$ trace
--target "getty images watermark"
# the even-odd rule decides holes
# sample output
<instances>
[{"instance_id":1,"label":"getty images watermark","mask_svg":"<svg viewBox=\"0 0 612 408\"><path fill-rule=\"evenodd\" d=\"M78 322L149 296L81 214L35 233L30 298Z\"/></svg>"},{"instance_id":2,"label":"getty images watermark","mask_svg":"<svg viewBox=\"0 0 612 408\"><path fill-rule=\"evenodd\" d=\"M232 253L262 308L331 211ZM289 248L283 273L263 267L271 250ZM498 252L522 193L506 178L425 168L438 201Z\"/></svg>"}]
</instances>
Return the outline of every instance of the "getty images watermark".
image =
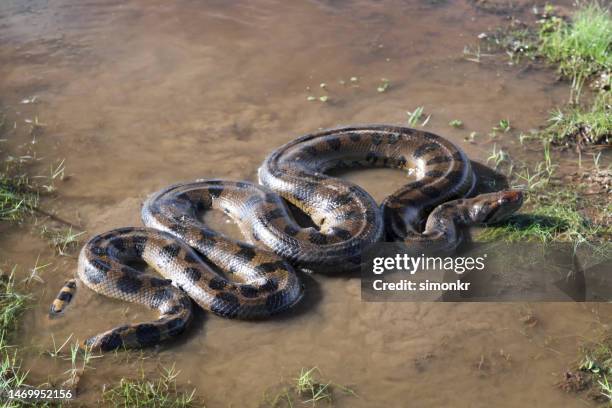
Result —
<instances>
[{"instance_id":1,"label":"getty images watermark","mask_svg":"<svg viewBox=\"0 0 612 408\"><path fill-rule=\"evenodd\" d=\"M559 245L531 243L513 244L499 242L495 243L471 243L452 255L416 252L402 243L378 243L365 248L362 252L361 277L361 300L374 302L401 301L504 302L523 301L612 301L612 254L601 254L589 252L589 248L577 249L571 245Z\"/></svg>"},{"instance_id":2,"label":"getty images watermark","mask_svg":"<svg viewBox=\"0 0 612 408\"><path fill-rule=\"evenodd\" d=\"M484 270L487 253L477 257L468 256L464 257L453 257L427 256L423 254L416 256L399 253L389 257L374 257L372 263L372 274L380 275L386 272L393 272L413 275L419 272L435 271L452 272L458 275L462 275L467 272ZM403 279L393 282L388 282L382 279L373 279L372 288L376 291L396 290L409 291L445 291L449 290L468 291L471 282L462 282L459 277L453 282L438 282L427 279L419 281L411 279Z\"/></svg>"}]
</instances>

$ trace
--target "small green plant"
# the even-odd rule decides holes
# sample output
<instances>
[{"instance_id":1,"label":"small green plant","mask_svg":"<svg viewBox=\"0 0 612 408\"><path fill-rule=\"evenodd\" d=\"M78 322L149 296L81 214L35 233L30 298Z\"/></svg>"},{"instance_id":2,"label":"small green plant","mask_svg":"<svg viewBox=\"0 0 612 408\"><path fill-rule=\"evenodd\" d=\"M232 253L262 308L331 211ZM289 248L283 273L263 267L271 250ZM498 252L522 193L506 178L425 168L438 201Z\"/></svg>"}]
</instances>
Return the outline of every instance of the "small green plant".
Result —
<instances>
[{"instance_id":1,"label":"small green plant","mask_svg":"<svg viewBox=\"0 0 612 408\"><path fill-rule=\"evenodd\" d=\"M13 389L17 389L25 385L28 373L22 370L20 361L17 355L17 350L8 343L9 334L15 331L17 320L20 315L24 310L29 299L29 297L18 292L16 288L15 277L16 268L14 267L9 274L4 274L0 269L0 394L5 390ZM18 401L11 406L18 407Z\"/></svg>"},{"instance_id":2,"label":"small green plant","mask_svg":"<svg viewBox=\"0 0 612 408\"><path fill-rule=\"evenodd\" d=\"M52 265L51 263L41 264L40 261L40 254L39 254L33 267L30 269L29 274L23 281L28 285L33 281L36 281L40 283L44 283L43 279L40 277L39 272Z\"/></svg>"},{"instance_id":3,"label":"small green plant","mask_svg":"<svg viewBox=\"0 0 612 408\"><path fill-rule=\"evenodd\" d=\"M86 232L75 232L72 227L73 226L56 228L43 225L40 231L42 237L48 240L51 246L54 248L58 255L69 255L78 245L80 241L80 237Z\"/></svg>"},{"instance_id":4,"label":"small green plant","mask_svg":"<svg viewBox=\"0 0 612 408\"><path fill-rule=\"evenodd\" d=\"M499 122L498 126L494 127L493 130L497 131L508 132L511 130L510 121L506 119L501 119Z\"/></svg>"},{"instance_id":5,"label":"small green plant","mask_svg":"<svg viewBox=\"0 0 612 408\"><path fill-rule=\"evenodd\" d=\"M414 127L418 125L421 120L423 116L423 112L424 108L423 106L418 106L415 110L411 112L407 112L408 118L408 123L409 125ZM431 117L431 115L429 115L421 122L420 126L422 127L426 126L429 121Z\"/></svg>"},{"instance_id":6,"label":"small green plant","mask_svg":"<svg viewBox=\"0 0 612 408\"><path fill-rule=\"evenodd\" d=\"M494 144L493 149L491 154L487 159L487 163L492 162L493 162L496 169L500 167L501 164L506 162L510 162L510 158L507 152L505 151L501 148L498 149L496 144Z\"/></svg>"},{"instance_id":7,"label":"small green plant","mask_svg":"<svg viewBox=\"0 0 612 408\"><path fill-rule=\"evenodd\" d=\"M462 128L463 126L463 122L460 120L456 119L449 121L449 125L454 128Z\"/></svg>"},{"instance_id":8,"label":"small green plant","mask_svg":"<svg viewBox=\"0 0 612 408\"><path fill-rule=\"evenodd\" d=\"M28 178L24 175L11 175L0 172L0 221L19 221L23 219L25 215L31 213L32 208L36 207L38 200L38 196L31 188Z\"/></svg>"},{"instance_id":9,"label":"small green plant","mask_svg":"<svg viewBox=\"0 0 612 408\"><path fill-rule=\"evenodd\" d=\"M597 144L609 144L612 140L612 91L603 91L596 96L591 107L587 108L580 106L574 106L564 109L557 109L551 113L549 120L549 126L542 131L543 138L550 140L556 144L576 144L580 145Z\"/></svg>"},{"instance_id":10,"label":"small green plant","mask_svg":"<svg viewBox=\"0 0 612 408\"><path fill-rule=\"evenodd\" d=\"M608 381L607 376L603 375L603 380L598 380L598 384L600 387L600 391L601 393L607 400L608 401L612 402L612 386Z\"/></svg>"},{"instance_id":11,"label":"small green plant","mask_svg":"<svg viewBox=\"0 0 612 408\"><path fill-rule=\"evenodd\" d=\"M549 61L558 65L560 73L572 81L572 94L569 101L578 102L585 80L601 72L610 72L612 65L612 18L608 9L595 2L591 2L581 7L574 15L571 24L555 16L542 20L539 35L540 42L539 47L540 53Z\"/></svg>"},{"instance_id":12,"label":"small green plant","mask_svg":"<svg viewBox=\"0 0 612 408\"><path fill-rule=\"evenodd\" d=\"M100 355L95 355L90 347L86 345L81 345L78 342L71 344L69 357L67 358L71 364L71 368L64 373L68 375L68 379L62 384L71 388L75 388L86 369L92 368L88 365L92 359L103 357Z\"/></svg>"},{"instance_id":13,"label":"small green plant","mask_svg":"<svg viewBox=\"0 0 612 408\"><path fill-rule=\"evenodd\" d=\"M119 384L104 390L102 397L103 401L117 407L152 408L173 408L204 407L197 402L195 396L195 389L190 392L183 392L179 390L176 383L176 379L180 373L174 366L167 368L160 369L160 377L156 379L149 379L142 371L139 378L133 379L121 379Z\"/></svg>"},{"instance_id":14,"label":"small green plant","mask_svg":"<svg viewBox=\"0 0 612 408\"><path fill-rule=\"evenodd\" d=\"M383 93L387 91L390 87L390 81L387 79L382 77L380 85L376 88L379 93Z\"/></svg>"},{"instance_id":15,"label":"small green plant","mask_svg":"<svg viewBox=\"0 0 612 408\"><path fill-rule=\"evenodd\" d=\"M61 345L58 346L56 342L53 334L51 334L52 341L53 345L52 349L47 351L46 354L53 358L59 358L61 355L62 351L72 338L73 337L72 333Z\"/></svg>"},{"instance_id":16,"label":"small green plant","mask_svg":"<svg viewBox=\"0 0 612 408\"><path fill-rule=\"evenodd\" d=\"M321 371L316 367L311 368L302 368L291 386L282 388L280 392L275 393L272 397L265 397L264 406L272 408L283 407L293 408L297 403L310 405L314 407L323 402L330 405L334 400L335 391L339 391L347 395L358 397L356 393L351 388L334 383L330 381L323 381L320 377Z\"/></svg>"}]
</instances>

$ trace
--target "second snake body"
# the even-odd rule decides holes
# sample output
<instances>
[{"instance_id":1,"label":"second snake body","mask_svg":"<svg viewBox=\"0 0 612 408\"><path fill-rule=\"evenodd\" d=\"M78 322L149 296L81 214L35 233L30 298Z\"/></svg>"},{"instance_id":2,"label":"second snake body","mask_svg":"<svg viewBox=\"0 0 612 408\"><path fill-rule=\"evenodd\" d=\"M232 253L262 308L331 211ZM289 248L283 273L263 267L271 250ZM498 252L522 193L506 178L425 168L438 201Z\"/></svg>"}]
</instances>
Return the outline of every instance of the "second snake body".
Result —
<instances>
[{"instance_id":1,"label":"second snake body","mask_svg":"<svg viewBox=\"0 0 612 408\"><path fill-rule=\"evenodd\" d=\"M181 332L191 317L190 298L204 308L224 317L255 318L270 315L290 307L300 299L303 291L292 266L328 272L357 268L361 263L361 249L385 237L403 242L418 251L450 251L460 243L460 227L498 221L520 207L522 200L521 192L509 191L464 198L471 193L475 179L469 160L463 152L447 140L431 133L407 128L376 125L333 129L301 137L275 150L259 169L259 184L219 180L203 180L168 187L150 197L143 206L142 219L147 228L118 229L95 237L86 244L80 256L78 275L82 282L99 293L125 300L144 304L160 311L160 320L118 327L91 338L86 343L95 348L139 347L156 343ZM326 174L331 168L364 167L410 168L417 178L386 198L380 208L369 194L353 183ZM210 229L200 221L200 213L210 209L222 210L237 223L247 242L233 240ZM132 268L127 264L135 259L143 260L161 274L165 280ZM300 209L312 220L313 226L305 227L296 222L286 202ZM61 312L74 289L65 286L52 307L52 313Z\"/></svg>"}]
</instances>

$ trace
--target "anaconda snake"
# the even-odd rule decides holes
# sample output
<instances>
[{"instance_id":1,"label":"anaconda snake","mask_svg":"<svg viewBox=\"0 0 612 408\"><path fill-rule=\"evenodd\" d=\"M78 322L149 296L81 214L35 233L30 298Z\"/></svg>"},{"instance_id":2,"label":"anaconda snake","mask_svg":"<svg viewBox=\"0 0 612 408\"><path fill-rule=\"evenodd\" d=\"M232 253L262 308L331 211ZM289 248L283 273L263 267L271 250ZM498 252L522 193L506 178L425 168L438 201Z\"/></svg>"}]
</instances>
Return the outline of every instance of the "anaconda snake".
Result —
<instances>
[{"instance_id":1,"label":"anaconda snake","mask_svg":"<svg viewBox=\"0 0 612 408\"><path fill-rule=\"evenodd\" d=\"M205 180L171 186L151 196L142 207L142 218L146 228L121 228L94 237L82 248L77 271L78 277L86 286L103 295L143 304L160 312L159 320L121 326L90 338L84 343L93 348L109 350L121 347L144 347L177 335L185 329L192 315L191 298L203 308L221 316L248 319L268 316L291 307L302 297L302 288L293 266L327 272L359 267L361 248L380 240L384 235L419 250L451 251L461 242L460 227L497 222L518 209L522 203L522 194L516 190L491 193L468 198L476 181L469 160L459 148L440 136L409 128L373 125L326 130L295 139L271 153L259 169L260 186L249 182ZM358 185L326 174L331 168L373 166L415 170L417 180L407 184L386 198L379 209L373 198ZM234 220L249 243L235 241L208 228L199 220L198 214L209 209L222 210ZM51 309L52 314L60 313L76 289L75 280L65 283ZM303 227L295 221L285 202L293 204L309 216L316 227ZM141 259L161 274L165 279L132 268L128 263ZM232 277L228 279L215 268Z\"/></svg>"}]
</instances>

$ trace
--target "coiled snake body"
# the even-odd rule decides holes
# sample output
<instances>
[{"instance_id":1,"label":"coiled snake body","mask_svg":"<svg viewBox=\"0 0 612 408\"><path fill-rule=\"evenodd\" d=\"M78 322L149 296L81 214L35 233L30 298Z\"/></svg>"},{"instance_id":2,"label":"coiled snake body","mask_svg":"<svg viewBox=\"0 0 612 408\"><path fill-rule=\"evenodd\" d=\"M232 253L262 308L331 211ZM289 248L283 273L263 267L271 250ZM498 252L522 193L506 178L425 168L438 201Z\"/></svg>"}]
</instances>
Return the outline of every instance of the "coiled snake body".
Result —
<instances>
[{"instance_id":1,"label":"coiled snake body","mask_svg":"<svg viewBox=\"0 0 612 408\"><path fill-rule=\"evenodd\" d=\"M259 184L218 180L202 180L168 187L150 197L143 206L142 218L146 228L122 228L96 236L85 245L79 257L78 277L86 286L104 295L142 304L159 311L161 318L152 322L121 326L87 339L86 345L104 350L152 345L181 333L189 322L192 313L191 298L204 309L225 317L250 319L268 316L291 307L302 297L302 288L293 267L331 272L359 267L362 248L383 238L401 240L416 251L451 251L461 242L460 227L495 222L517 210L522 205L522 194L517 191L504 191L467 198L476 181L468 159L462 151L442 137L426 132L407 128L375 125L334 129L300 137L275 150L259 169ZM326 174L331 168L378 166L413 170L417 179L387 197L379 208L373 198L358 185ZM235 241L208 228L198 219L198 214L209 209L222 210L235 221L248 242ZM75 280L70 280L63 287L51 308L51 314L61 313L75 290ZM286 201L310 217L316 227L303 227L295 221ZM131 268L130 261L142 260L159 272L165 279Z\"/></svg>"}]
</instances>

